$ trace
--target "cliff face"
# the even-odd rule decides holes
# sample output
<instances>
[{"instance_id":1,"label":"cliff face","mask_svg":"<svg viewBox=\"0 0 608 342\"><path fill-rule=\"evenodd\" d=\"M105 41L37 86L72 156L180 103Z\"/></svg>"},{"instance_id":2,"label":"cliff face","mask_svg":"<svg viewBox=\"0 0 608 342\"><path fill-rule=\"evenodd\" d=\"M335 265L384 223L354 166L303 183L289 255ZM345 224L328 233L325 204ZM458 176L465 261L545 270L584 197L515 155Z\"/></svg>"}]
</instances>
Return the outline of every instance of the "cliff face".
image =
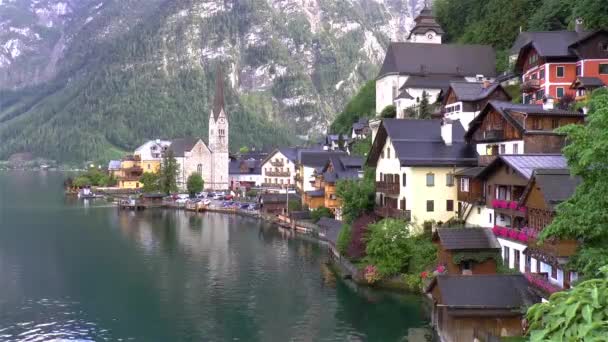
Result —
<instances>
[{"instance_id":1,"label":"cliff face","mask_svg":"<svg viewBox=\"0 0 608 342\"><path fill-rule=\"evenodd\" d=\"M0 0L0 96L0 140L7 142L0 149L0 159L15 152L28 152L60 159L92 159L133 147L142 140L159 136L204 135L210 100L213 94L213 67L220 62L227 78L229 108L234 131L231 143L233 150L243 145L268 145L293 141L294 136L306 137L324 131L335 114L365 81L375 76L389 40L402 40L424 4L423 0L215 0ZM58 146L48 147L49 139L58 141Z\"/></svg>"}]
</instances>

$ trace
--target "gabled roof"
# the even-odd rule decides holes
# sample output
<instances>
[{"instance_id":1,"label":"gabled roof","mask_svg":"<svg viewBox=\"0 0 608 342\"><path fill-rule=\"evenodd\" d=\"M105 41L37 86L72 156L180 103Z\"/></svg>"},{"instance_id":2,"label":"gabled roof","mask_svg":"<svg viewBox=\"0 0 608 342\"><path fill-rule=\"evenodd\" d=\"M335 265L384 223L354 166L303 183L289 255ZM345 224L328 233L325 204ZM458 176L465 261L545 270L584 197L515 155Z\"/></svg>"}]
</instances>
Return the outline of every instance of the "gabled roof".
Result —
<instances>
[{"instance_id":1,"label":"gabled roof","mask_svg":"<svg viewBox=\"0 0 608 342\"><path fill-rule=\"evenodd\" d=\"M119 160L110 160L108 167L108 170L120 170L121 166L121 161Z\"/></svg>"},{"instance_id":2,"label":"gabled roof","mask_svg":"<svg viewBox=\"0 0 608 342\"><path fill-rule=\"evenodd\" d=\"M244 159L231 159L229 163L229 174L234 175L261 175L262 172L261 167L261 160L257 159Z\"/></svg>"},{"instance_id":3,"label":"gabled roof","mask_svg":"<svg viewBox=\"0 0 608 342\"><path fill-rule=\"evenodd\" d=\"M406 91L408 90L402 89L404 90L400 90L399 94L395 99L395 100L406 99L413 99L413 97Z\"/></svg>"},{"instance_id":4,"label":"gabled roof","mask_svg":"<svg viewBox=\"0 0 608 342\"><path fill-rule=\"evenodd\" d=\"M495 249L499 250L501 247L493 232L487 228L438 228L434 234L433 240L438 240L445 250L480 250Z\"/></svg>"},{"instance_id":5,"label":"gabled roof","mask_svg":"<svg viewBox=\"0 0 608 342\"><path fill-rule=\"evenodd\" d=\"M463 139L464 131L463 126L457 123L452 123L452 145L446 145L441 135L441 120L383 119L367 159L368 165L375 166L388 136L389 137L402 166L472 166L477 165L477 153L474 146L464 143Z\"/></svg>"},{"instance_id":6,"label":"gabled roof","mask_svg":"<svg viewBox=\"0 0 608 342\"><path fill-rule=\"evenodd\" d=\"M438 275L433 281L427 290L428 293L437 285L440 292L440 304L452 309L478 309L512 309L514 314L522 315L521 310L532 304L540 301L540 298L529 291L528 283L524 276L520 274L509 275L499 274L493 275L472 275L468 276L456 275Z\"/></svg>"},{"instance_id":7,"label":"gabled roof","mask_svg":"<svg viewBox=\"0 0 608 342\"><path fill-rule=\"evenodd\" d=\"M334 183L339 180L354 179L360 178L360 175L363 168L364 161L361 157L342 155L333 155L328 160L321 170L325 182ZM333 166L333 171L328 171L330 165Z\"/></svg>"},{"instance_id":8,"label":"gabled roof","mask_svg":"<svg viewBox=\"0 0 608 342\"><path fill-rule=\"evenodd\" d=\"M306 191L305 193L306 195L312 197L324 197L325 195L325 190L323 189L321 189L319 190Z\"/></svg>"},{"instance_id":9,"label":"gabled roof","mask_svg":"<svg viewBox=\"0 0 608 342\"><path fill-rule=\"evenodd\" d=\"M473 76L481 74L487 77L496 77L495 52L491 46L477 45L435 44L399 42L392 42L389 46L382 66L377 79L391 74L412 75L422 75L439 74L459 76Z\"/></svg>"},{"instance_id":10,"label":"gabled roof","mask_svg":"<svg viewBox=\"0 0 608 342\"><path fill-rule=\"evenodd\" d=\"M275 154L280 153L286 157L290 161L295 163L297 160L299 148L295 147L283 147L275 149L264 158L261 163L262 165L266 163L266 162L274 157Z\"/></svg>"},{"instance_id":11,"label":"gabled roof","mask_svg":"<svg viewBox=\"0 0 608 342\"><path fill-rule=\"evenodd\" d=\"M469 125L469 128L465 135L465 140L470 141L474 133L479 127L487 115L493 110L499 113L508 122L521 132L526 133L525 123L521 119L522 116L516 116L511 114L516 113L523 113L529 116L556 116L579 117L584 117L583 113L558 109L545 110L541 104L517 104L505 101L490 100L482 110L479 115L474 118ZM556 134L553 132L545 132L548 134Z\"/></svg>"},{"instance_id":12,"label":"gabled roof","mask_svg":"<svg viewBox=\"0 0 608 342\"><path fill-rule=\"evenodd\" d=\"M299 152L298 162L303 165L309 167L320 167L325 166L329 159L333 156L344 156L348 155L344 152L330 151L311 151L303 150Z\"/></svg>"},{"instance_id":13,"label":"gabled roof","mask_svg":"<svg viewBox=\"0 0 608 342\"><path fill-rule=\"evenodd\" d=\"M521 176L528 180L531 178L535 169L565 169L568 167L567 162L564 156L560 154L524 154L520 155L501 155L493 161L479 174L478 178L485 178L499 166L505 164L509 166Z\"/></svg>"},{"instance_id":14,"label":"gabled roof","mask_svg":"<svg viewBox=\"0 0 608 342\"><path fill-rule=\"evenodd\" d=\"M260 196L260 199L261 203L268 204L285 204L287 201L287 194L281 193L283 194L277 193L265 193ZM297 194L288 194L289 198L289 201L299 201L301 197Z\"/></svg>"},{"instance_id":15,"label":"gabled roof","mask_svg":"<svg viewBox=\"0 0 608 342\"><path fill-rule=\"evenodd\" d=\"M450 89L455 95L458 101L479 101L485 99L492 94L495 90L501 90L510 97L506 91L505 92L500 83L493 83L486 87L486 84L483 82L450 82Z\"/></svg>"},{"instance_id":16,"label":"gabled roof","mask_svg":"<svg viewBox=\"0 0 608 342\"><path fill-rule=\"evenodd\" d=\"M535 169L533 173L533 177L528 184L521 199L522 205L526 199L534 183L541 191L547 207L553 210L556 205L570 198L575 192L576 188L582 181L580 177L571 176L569 169Z\"/></svg>"},{"instance_id":17,"label":"gabled roof","mask_svg":"<svg viewBox=\"0 0 608 342\"><path fill-rule=\"evenodd\" d=\"M604 82L600 79L596 77L577 77L573 82L571 85L571 88L579 89L580 88L594 88L601 87L605 86Z\"/></svg>"},{"instance_id":18,"label":"gabled roof","mask_svg":"<svg viewBox=\"0 0 608 342\"><path fill-rule=\"evenodd\" d=\"M408 78L401 87L400 90L404 90L410 88L419 88L442 89L448 89L451 82L460 81L465 83L465 78L462 76L449 75L437 74L432 74L428 75L419 75L409 76Z\"/></svg>"},{"instance_id":19,"label":"gabled roof","mask_svg":"<svg viewBox=\"0 0 608 342\"><path fill-rule=\"evenodd\" d=\"M462 170L455 173L455 176L459 176L475 178L476 177L483 171L484 167L470 167L472 168L467 168Z\"/></svg>"},{"instance_id":20,"label":"gabled roof","mask_svg":"<svg viewBox=\"0 0 608 342\"><path fill-rule=\"evenodd\" d=\"M186 152L191 152L194 147L201 139L199 138L179 138L171 141L171 146L170 144L169 149L173 151L175 157L184 157Z\"/></svg>"}]
</instances>

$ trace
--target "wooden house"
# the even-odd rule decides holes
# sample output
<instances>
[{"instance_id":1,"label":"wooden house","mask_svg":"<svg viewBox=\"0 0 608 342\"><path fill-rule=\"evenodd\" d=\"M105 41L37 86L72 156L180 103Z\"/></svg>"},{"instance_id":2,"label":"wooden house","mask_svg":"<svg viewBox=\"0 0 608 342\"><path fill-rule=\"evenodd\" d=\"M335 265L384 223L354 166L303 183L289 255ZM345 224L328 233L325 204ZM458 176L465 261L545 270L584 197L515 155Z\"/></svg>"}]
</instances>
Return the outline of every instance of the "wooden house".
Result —
<instances>
[{"instance_id":1,"label":"wooden house","mask_svg":"<svg viewBox=\"0 0 608 342\"><path fill-rule=\"evenodd\" d=\"M495 274L497 269L497 261L500 257L501 247L491 230L486 228L438 228L433 236L433 241L437 246L437 256L438 264L445 267L447 274L455 275L464 274L468 275L475 274Z\"/></svg>"},{"instance_id":2,"label":"wooden house","mask_svg":"<svg viewBox=\"0 0 608 342\"><path fill-rule=\"evenodd\" d=\"M523 275L474 275L470 276L452 275L438 275L425 290L433 300L432 321L438 333L441 341L450 342L473 341L499 341L501 337L523 336L523 321L526 308L531 305L540 301L539 297L529 291L527 281Z\"/></svg>"},{"instance_id":3,"label":"wooden house","mask_svg":"<svg viewBox=\"0 0 608 342\"><path fill-rule=\"evenodd\" d=\"M288 202L299 202L302 200L298 194L272 193L266 193L261 195L259 199L260 209L262 213L267 214L277 215L286 213L288 210Z\"/></svg>"},{"instance_id":4,"label":"wooden house","mask_svg":"<svg viewBox=\"0 0 608 342\"><path fill-rule=\"evenodd\" d=\"M487 80L483 82L451 82L449 87L443 98L442 103L444 118L455 121L460 121L464 129L467 130L471 121L476 117L485 106L487 102L491 100L510 101L511 97L504 89L499 82L493 83Z\"/></svg>"}]
</instances>

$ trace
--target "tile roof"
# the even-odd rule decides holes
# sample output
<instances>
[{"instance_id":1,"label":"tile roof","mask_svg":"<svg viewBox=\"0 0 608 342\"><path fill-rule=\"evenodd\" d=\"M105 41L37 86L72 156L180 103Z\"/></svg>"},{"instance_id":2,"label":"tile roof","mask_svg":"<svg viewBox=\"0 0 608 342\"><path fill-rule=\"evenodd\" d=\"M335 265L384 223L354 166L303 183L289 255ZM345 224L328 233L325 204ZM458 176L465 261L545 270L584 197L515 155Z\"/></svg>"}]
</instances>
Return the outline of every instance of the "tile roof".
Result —
<instances>
[{"instance_id":1,"label":"tile roof","mask_svg":"<svg viewBox=\"0 0 608 342\"><path fill-rule=\"evenodd\" d=\"M582 181L580 177L571 176L568 169L536 169L534 172L534 177L536 184L540 189L547 205L552 209L558 204L570 198L574 193L577 187Z\"/></svg>"},{"instance_id":2,"label":"tile roof","mask_svg":"<svg viewBox=\"0 0 608 342\"><path fill-rule=\"evenodd\" d=\"M413 97L407 92L408 91L404 89L400 91L398 96L395 98L396 100L403 99L413 99Z\"/></svg>"},{"instance_id":3,"label":"tile roof","mask_svg":"<svg viewBox=\"0 0 608 342\"><path fill-rule=\"evenodd\" d=\"M314 197L324 197L325 193L325 190L323 189L319 189L321 190L317 190L307 191L305 192L307 196Z\"/></svg>"},{"instance_id":4,"label":"tile roof","mask_svg":"<svg viewBox=\"0 0 608 342\"><path fill-rule=\"evenodd\" d=\"M191 151L201 138L179 138L171 141L171 145L168 148L174 152L175 157L184 157L186 152Z\"/></svg>"},{"instance_id":5,"label":"tile roof","mask_svg":"<svg viewBox=\"0 0 608 342\"><path fill-rule=\"evenodd\" d=\"M496 77L495 52L491 46L479 45L433 44L401 42L392 42L388 47L384 61L378 76L378 79L390 74L419 75L441 74L459 76L474 76L478 74L482 74L487 77Z\"/></svg>"},{"instance_id":6,"label":"tile roof","mask_svg":"<svg viewBox=\"0 0 608 342\"><path fill-rule=\"evenodd\" d=\"M409 76L402 86L401 86L400 90L404 90L408 88L424 88L443 89L447 89L450 85L451 82L460 81L465 81L465 78L461 76L448 75L444 75L430 74L431 75L417 76L418 75Z\"/></svg>"},{"instance_id":7,"label":"tile roof","mask_svg":"<svg viewBox=\"0 0 608 342\"><path fill-rule=\"evenodd\" d=\"M500 83L492 83L486 89L483 82L451 82L450 86L459 101L478 101L484 99L490 95L499 87L500 87Z\"/></svg>"},{"instance_id":8,"label":"tile roof","mask_svg":"<svg viewBox=\"0 0 608 342\"><path fill-rule=\"evenodd\" d=\"M492 164L498 160L502 160L520 174L527 179L530 179L535 169L565 169L568 167L566 159L563 155L555 154L529 154L525 155L500 155Z\"/></svg>"},{"instance_id":9,"label":"tile roof","mask_svg":"<svg viewBox=\"0 0 608 342\"><path fill-rule=\"evenodd\" d=\"M467 168L462 170L455 173L456 176L466 176L471 177L473 178L478 176L484 169L484 167L470 167L472 168Z\"/></svg>"},{"instance_id":10,"label":"tile roof","mask_svg":"<svg viewBox=\"0 0 608 342\"><path fill-rule=\"evenodd\" d=\"M511 49L511 54L518 54L522 48L530 44L532 44L539 54L544 57L569 57L574 55L569 48L569 46L585 38L595 32L589 31L578 32L561 30L563 31L551 31L529 32L524 32L520 33Z\"/></svg>"},{"instance_id":11,"label":"tile roof","mask_svg":"<svg viewBox=\"0 0 608 342\"><path fill-rule=\"evenodd\" d=\"M310 167L321 167L326 165L326 164L332 156L344 156L348 155L344 152L332 151L313 151L301 150L299 154L298 160L300 164Z\"/></svg>"},{"instance_id":12,"label":"tile roof","mask_svg":"<svg viewBox=\"0 0 608 342\"><path fill-rule=\"evenodd\" d=\"M582 87L601 87L605 86L604 82L600 79L596 77L579 77L573 82L576 83L580 83L581 88Z\"/></svg>"},{"instance_id":13,"label":"tile roof","mask_svg":"<svg viewBox=\"0 0 608 342\"><path fill-rule=\"evenodd\" d=\"M501 247L493 232L487 228L438 228L436 232L437 237L440 241L441 245L447 250L461 250L484 249L500 249Z\"/></svg>"},{"instance_id":14,"label":"tile roof","mask_svg":"<svg viewBox=\"0 0 608 342\"><path fill-rule=\"evenodd\" d=\"M441 294L441 304L445 305L452 308L473 309L522 309L532 304L541 301L539 297L534 295L530 292L528 283L524 276L520 274L509 275L497 274L495 275L472 275L468 276L456 275L438 275L434 281L436 286L438 286Z\"/></svg>"},{"instance_id":15,"label":"tile roof","mask_svg":"<svg viewBox=\"0 0 608 342\"><path fill-rule=\"evenodd\" d=\"M283 194L277 193L265 193L260 196L260 199L261 203L267 203L265 204L274 203L284 203L287 201L286 194L282 193ZM289 196L289 201L299 201L301 197L297 194L288 194Z\"/></svg>"},{"instance_id":16,"label":"tile roof","mask_svg":"<svg viewBox=\"0 0 608 342\"><path fill-rule=\"evenodd\" d=\"M234 175L239 175L237 174L246 175L261 175L261 164L262 160L258 159L244 159L231 159L229 163L229 174Z\"/></svg>"}]
</instances>

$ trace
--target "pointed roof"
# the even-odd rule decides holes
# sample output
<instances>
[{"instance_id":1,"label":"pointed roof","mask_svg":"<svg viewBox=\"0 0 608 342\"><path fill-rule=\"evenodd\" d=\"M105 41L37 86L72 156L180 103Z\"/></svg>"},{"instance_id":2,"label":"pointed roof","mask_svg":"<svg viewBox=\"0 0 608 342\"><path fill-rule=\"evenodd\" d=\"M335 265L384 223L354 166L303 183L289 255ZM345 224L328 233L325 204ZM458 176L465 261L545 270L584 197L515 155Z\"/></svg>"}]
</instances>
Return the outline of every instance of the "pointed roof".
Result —
<instances>
[{"instance_id":1,"label":"pointed roof","mask_svg":"<svg viewBox=\"0 0 608 342\"><path fill-rule=\"evenodd\" d=\"M419 14L415 19L415 25L410 32L408 39L410 39L412 34L423 34L431 30L435 31L438 34L443 34L445 33L433 14L431 9L427 5L425 1L425 5Z\"/></svg>"},{"instance_id":2,"label":"pointed roof","mask_svg":"<svg viewBox=\"0 0 608 342\"><path fill-rule=\"evenodd\" d=\"M224 89L224 82L223 75L220 64L218 63L215 76L216 78L216 84L215 95L213 105L213 110L212 115L213 113L214 120L217 120L220 113L225 106ZM226 116L228 114L224 111Z\"/></svg>"}]
</instances>

